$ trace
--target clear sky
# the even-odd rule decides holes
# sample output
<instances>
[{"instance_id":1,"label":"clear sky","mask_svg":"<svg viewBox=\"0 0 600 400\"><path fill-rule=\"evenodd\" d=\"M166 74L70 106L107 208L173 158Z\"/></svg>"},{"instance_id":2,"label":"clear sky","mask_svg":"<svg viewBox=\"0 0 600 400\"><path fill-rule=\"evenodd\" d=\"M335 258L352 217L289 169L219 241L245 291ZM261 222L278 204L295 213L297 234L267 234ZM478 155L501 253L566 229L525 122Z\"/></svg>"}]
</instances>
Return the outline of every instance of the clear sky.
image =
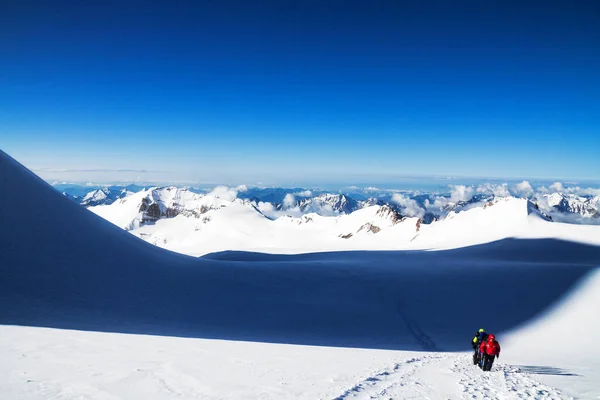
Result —
<instances>
[{"instance_id":1,"label":"clear sky","mask_svg":"<svg viewBox=\"0 0 600 400\"><path fill-rule=\"evenodd\" d=\"M600 181L600 1L365 1L302 0L292 1L47 1L7 0L0 3L0 148L48 179L122 181L138 179L179 182L258 183L381 181L399 176L448 175L512 178L589 179Z\"/></svg>"}]
</instances>

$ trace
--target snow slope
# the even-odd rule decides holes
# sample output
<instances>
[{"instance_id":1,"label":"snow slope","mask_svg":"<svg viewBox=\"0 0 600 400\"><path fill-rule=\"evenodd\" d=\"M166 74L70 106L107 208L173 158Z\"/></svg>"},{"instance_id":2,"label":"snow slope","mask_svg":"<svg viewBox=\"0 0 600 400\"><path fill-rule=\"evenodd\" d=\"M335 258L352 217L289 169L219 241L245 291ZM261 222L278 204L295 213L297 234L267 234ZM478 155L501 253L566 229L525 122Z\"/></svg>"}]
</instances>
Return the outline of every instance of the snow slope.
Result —
<instances>
[{"instance_id":1,"label":"snow slope","mask_svg":"<svg viewBox=\"0 0 600 400\"><path fill-rule=\"evenodd\" d=\"M156 398L360 398L371 393L377 398L406 397L456 398L494 394L499 398L543 391L549 395L572 394L599 395L598 347L581 348L575 340L565 340L562 321L586 327L589 337L600 335L600 321L582 305L597 304L600 247L552 239L506 239L476 246L440 251L345 252L290 255L226 252L197 259L152 246L66 199L4 153L0 153L0 186L19 189L0 195L0 316L1 398L148 398L150 393ZM471 333L481 325L509 340L496 371L477 380L478 370L468 365L468 354L452 353L467 350ZM576 366L583 380L564 385L551 376L552 382L541 383L533 368L524 372L517 368L544 366L549 357L528 344L537 339L558 354L568 355L550 365L550 371L560 371L563 363ZM523 367L515 367L510 358L518 359ZM482 288L489 288L491 296L483 297Z\"/></svg>"},{"instance_id":2,"label":"snow slope","mask_svg":"<svg viewBox=\"0 0 600 400\"><path fill-rule=\"evenodd\" d=\"M527 398L568 399L568 393L538 381L538 376L502 362L498 363L492 373L485 373L469 364L469 355L450 353L418 353L377 350L299 346L212 340L172 338L16 327L1 327L0 351L4 361L0 366L0 392L4 398L25 400L54 398L69 399L254 399L406 399L410 398L449 399L516 399Z\"/></svg>"}]
</instances>

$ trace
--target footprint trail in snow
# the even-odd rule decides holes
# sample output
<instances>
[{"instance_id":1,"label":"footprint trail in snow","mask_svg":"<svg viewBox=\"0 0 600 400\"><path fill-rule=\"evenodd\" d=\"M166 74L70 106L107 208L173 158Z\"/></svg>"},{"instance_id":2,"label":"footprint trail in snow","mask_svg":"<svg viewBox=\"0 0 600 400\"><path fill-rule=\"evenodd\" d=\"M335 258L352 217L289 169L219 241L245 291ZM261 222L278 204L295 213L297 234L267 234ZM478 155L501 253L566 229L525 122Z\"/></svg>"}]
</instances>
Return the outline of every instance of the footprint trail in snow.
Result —
<instances>
[{"instance_id":1,"label":"footprint trail in snow","mask_svg":"<svg viewBox=\"0 0 600 400\"><path fill-rule=\"evenodd\" d=\"M573 399L560 391L536 381L531 374L522 372L516 367L499 363L495 364L491 372L484 372L470 363L470 355L434 353L405 360L388 369L374 373L356 384L333 400L360 399L545 399Z\"/></svg>"}]
</instances>

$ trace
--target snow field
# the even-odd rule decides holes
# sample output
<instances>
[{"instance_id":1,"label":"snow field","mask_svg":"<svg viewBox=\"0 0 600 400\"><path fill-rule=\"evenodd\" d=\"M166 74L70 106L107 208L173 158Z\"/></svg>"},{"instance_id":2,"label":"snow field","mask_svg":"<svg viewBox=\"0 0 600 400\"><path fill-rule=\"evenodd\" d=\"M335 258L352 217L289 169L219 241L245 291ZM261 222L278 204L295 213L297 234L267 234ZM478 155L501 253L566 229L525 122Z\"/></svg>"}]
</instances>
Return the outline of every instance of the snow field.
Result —
<instances>
[{"instance_id":1,"label":"snow field","mask_svg":"<svg viewBox=\"0 0 600 400\"><path fill-rule=\"evenodd\" d=\"M421 231L412 241L427 249L456 248L436 251L353 251L290 255L231 252L211 254L199 259L163 250L139 239L73 203L4 154L0 153L0 186L16 189L0 196L0 354L0 398L15 399L278 398L510 398L598 398L600 394L600 349L595 342L599 336L600 250L596 230L546 222L524 202L511 199L483 208L466 211ZM486 375L470 364L468 340L479 326L497 334L503 349L499 363ZM241 203L215 209L214 219L238 220L237 235L263 239L252 230L244 231L246 210ZM277 238L282 232L270 232L271 225L299 222L262 219L258 212L252 225L269 224L265 231ZM361 231L352 236L363 247L360 234L372 239L401 225L391 224L377 234ZM307 241L297 247L327 249L324 244Z\"/></svg>"}]
</instances>

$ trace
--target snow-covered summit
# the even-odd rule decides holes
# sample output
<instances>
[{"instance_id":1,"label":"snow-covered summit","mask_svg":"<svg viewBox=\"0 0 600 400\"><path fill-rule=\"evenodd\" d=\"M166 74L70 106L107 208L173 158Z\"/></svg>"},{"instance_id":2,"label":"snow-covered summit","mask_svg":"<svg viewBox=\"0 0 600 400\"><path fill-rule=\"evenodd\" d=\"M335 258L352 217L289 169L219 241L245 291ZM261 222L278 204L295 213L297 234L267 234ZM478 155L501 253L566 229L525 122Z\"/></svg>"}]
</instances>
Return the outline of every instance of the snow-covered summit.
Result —
<instances>
[{"instance_id":1,"label":"snow-covered summit","mask_svg":"<svg viewBox=\"0 0 600 400\"><path fill-rule=\"evenodd\" d=\"M107 205L111 204L117 200L127 197L133 194L125 188L118 190L112 190L109 188L103 188L99 189L96 189L89 192L81 199L75 198L71 199L78 201L82 206L87 207L91 207L101 205ZM67 196L69 196L65 193L62 193Z\"/></svg>"},{"instance_id":2,"label":"snow-covered summit","mask_svg":"<svg viewBox=\"0 0 600 400\"><path fill-rule=\"evenodd\" d=\"M93 191L86 194L82 200L82 204L85 205L91 206L100 204L106 200L110 194L110 190L106 188L107 189L98 189Z\"/></svg>"},{"instance_id":3,"label":"snow-covered summit","mask_svg":"<svg viewBox=\"0 0 600 400\"><path fill-rule=\"evenodd\" d=\"M545 194L541 199L541 203L548 209L552 209L564 213L574 213L586 218L600 218L600 196L590 197L586 198L573 194L557 193Z\"/></svg>"},{"instance_id":4,"label":"snow-covered summit","mask_svg":"<svg viewBox=\"0 0 600 400\"><path fill-rule=\"evenodd\" d=\"M360 208L359 202L352 198L342 194L336 194L326 193L313 197L303 198L298 201L297 207L302 211L306 213L311 212L316 212L320 214L330 215L341 214L349 214Z\"/></svg>"},{"instance_id":5,"label":"snow-covered summit","mask_svg":"<svg viewBox=\"0 0 600 400\"><path fill-rule=\"evenodd\" d=\"M249 209L255 210L248 201L222 199L217 196L198 194L182 188L172 187L154 187L117 200L109 205L90 207L90 210L121 227L127 230L136 229L145 224L152 223L164 218L173 218L179 215L191 218L200 218L210 210L226 207L234 202L247 205Z\"/></svg>"}]
</instances>

